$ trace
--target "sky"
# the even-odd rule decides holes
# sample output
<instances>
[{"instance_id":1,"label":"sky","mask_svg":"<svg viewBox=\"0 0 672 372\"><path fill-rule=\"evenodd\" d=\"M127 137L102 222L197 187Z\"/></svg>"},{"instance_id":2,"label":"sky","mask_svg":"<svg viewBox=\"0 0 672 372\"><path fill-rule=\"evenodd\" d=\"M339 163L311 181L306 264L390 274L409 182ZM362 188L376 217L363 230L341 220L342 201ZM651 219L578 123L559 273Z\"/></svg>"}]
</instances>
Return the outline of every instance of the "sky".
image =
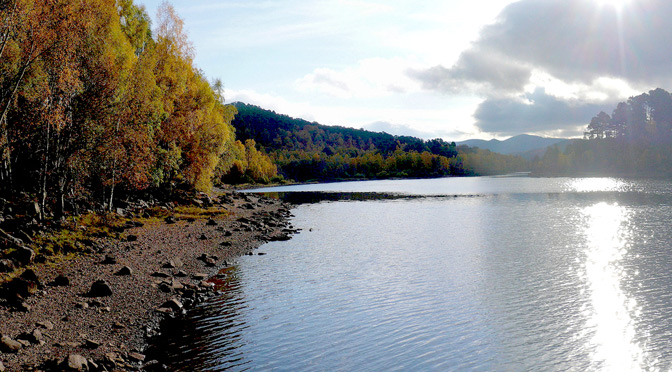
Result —
<instances>
[{"instance_id":1,"label":"sky","mask_svg":"<svg viewBox=\"0 0 672 372\"><path fill-rule=\"evenodd\" d=\"M210 79L219 78L224 83L226 102L239 101L322 124L346 126L403 135L459 141L473 138L502 139L523 133L554 137L580 137L590 119L601 111L611 113L617 103L655 88L672 89L672 26L672 1L666 0L379 0L239 0L172 0L172 4L181 18L196 51L195 64ZM160 0L137 0L154 19Z\"/></svg>"}]
</instances>

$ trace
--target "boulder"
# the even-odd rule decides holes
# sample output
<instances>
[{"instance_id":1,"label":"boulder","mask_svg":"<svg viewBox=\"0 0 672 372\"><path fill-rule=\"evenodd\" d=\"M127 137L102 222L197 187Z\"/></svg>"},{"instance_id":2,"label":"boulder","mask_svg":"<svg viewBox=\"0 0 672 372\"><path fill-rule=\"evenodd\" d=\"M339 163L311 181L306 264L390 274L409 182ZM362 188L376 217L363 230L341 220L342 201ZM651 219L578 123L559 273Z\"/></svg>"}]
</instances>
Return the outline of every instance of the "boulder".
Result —
<instances>
[{"instance_id":1,"label":"boulder","mask_svg":"<svg viewBox=\"0 0 672 372\"><path fill-rule=\"evenodd\" d=\"M174 298L172 298L164 303L164 304L160 306L163 308L168 308L174 311L174 312L178 312L182 310L183 306L181 302Z\"/></svg>"},{"instance_id":2,"label":"boulder","mask_svg":"<svg viewBox=\"0 0 672 372\"><path fill-rule=\"evenodd\" d=\"M91 297L98 297L111 296L113 292L109 284L104 280L98 280L92 284L91 288L88 294Z\"/></svg>"},{"instance_id":3,"label":"boulder","mask_svg":"<svg viewBox=\"0 0 672 372\"><path fill-rule=\"evenodd\" d=\"M23 246L18 246L12 254L12 258L20 264L24 266L29 264L33 262L35 258L35 252L31 249L27 247Z\"/></svg>"},{"instance_id":4,"label":"boulder","mask_svg":"<svg viewBox=\"0 0 672 372\"><path fill-rule=\"evenodd\" d=\"M16 268L16 264L13 260L9 259L0 259L0 273L13 272Z\"/></svg>"},{"instance_id":5,"label":"boulder","mask_svg":"<svg viewBox=\"0 0 672 372\"><path fill-rule=\"evenodd\" d=\"M35 272L31 269L27 269L19 276L22 278L26 280L34 282L37 286L39 288L43 288L43 287L40 281Z\"/></svg>"},{"instance_id":6,"label":"boulder","mask_svg":"<svg viewBox=\"0 0 672 372\"><path fill-rule=\"evenodd\" d=\"M55 278L53 282L55 286L69 286L70 284L70 279L65 276L61 274Z\"/></svg>"},{"instance_id":7,"label":"boulder","mask_svg":"<svg viewBox=\"0 0 672 372\"><path fill-rule=\"evenodd\" d=\"M133 361L138 362L142 362L146 359L145 355L138 353L134 352L130 352L129 354L128 352L128 358Z\"/></svg>"},{"instance_id":8,"label":"boulder","mask_svg":"<svg viewBox=\"0 0 672 372\"><path fill-rule=\"evenodd\" d=\"M84 347L88 349L96 349L100 346L100 342L90 339L85 339L83 344L83 348Z\"/></svg>"},{"instance_id":9,"label":"boulder","mask_svg":"<svg viewBox=\"0 0 672 372\"><path fill-rule=\"evenodd\" d=\"M22 298L28 297L38 291L38 287L37 283L18 277L13 280L6 285L5 293L5 297L10 300L14 300L15 299L19 300Z\"/></svg>"},{"instance_id":10,"label":"boulder","mask_svg":"<svg viewBox=\"0 0 672 372\"><path fill-rule=\"evenodd\" d=\"M37 329L37 328L30 332L25 332L16 337L19 340L24 340L29 342L30 343L34 344L38 344L42 341L44 341L44 339L42 333L39 329Z\"/></svg>"},{"instance_id":11,"label":"boulder","mask_svg":"<svg viewBox=\"0 0 672 372\"><path fill-rule=\"evenodd\" d=\"M23 346L22 344L15 340L14 340L8 336L4 336L0 337L0 349L4 352L11 353L15 353L19 351Z\"/></svg>"},{"instance_id":12,"label":"boulder","mask_svg":"<svg viewBox=\"0 0 672 372\"><path fill-rule=\"evenodd\" d=\"M206 223L207 226L215 226L219 224L213 219L211 218L210 217Z\"/></svg>"},{"instance_id":13,"label":"boulder","mask_svg":"<svg viewBox=\"0 0 672 372\"><path fill-rule=\"evenodd\" d=\"M88 365L88 361L82 356L78 354L70 354L66 360L62 364L62 368L66 371L77 371L81 372L89 370Z\"/></svg>"},{"instance_id":14,"label":"boulder","mask_svg":"<svg viewBox=\"0 0 672 372\"><path fill-rule=\"evenodd\" d=\"M120 276L129 276L133 274L133 270L129 267L127 266L125 266L123 267L115 273L115 275Z\"/></svg>"},{"instance_id":15,"label":"boulder","mask_svg":"<svg viewBox=\"0 0 672 372\"><path fill-rule=\"evenodd\" d=\"M45 320L43 321L39 321L35 323L36 325L37 326L47 330L51 330L54 328L54 324L50 321L49 320Z\"/></svg>"}]
</instances>

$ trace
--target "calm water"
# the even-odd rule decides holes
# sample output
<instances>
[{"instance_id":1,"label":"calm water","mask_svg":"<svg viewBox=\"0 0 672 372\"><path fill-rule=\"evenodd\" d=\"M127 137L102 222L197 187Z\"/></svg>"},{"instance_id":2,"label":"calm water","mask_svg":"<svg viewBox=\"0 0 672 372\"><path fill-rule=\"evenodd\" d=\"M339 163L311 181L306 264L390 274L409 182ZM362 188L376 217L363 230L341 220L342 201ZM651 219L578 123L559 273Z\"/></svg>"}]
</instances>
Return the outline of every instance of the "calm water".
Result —
<instances>
[{"instance_id":1,"label":"calm water","mask_svg":"<svg viewBox=\"0 0 672 372\"><path fill-rule=\"evenodd\" d=\"M421 198L327 202L299 205L294 211L293 225L304 230L290 241L269 243L258 250L268 255L242 258L224 274L221 284L224 294L193 310L178 327L182 336L172 341L172 369L187 371L258 370L315 371L651 371L672 369L672 183L604 178L583 179L493 178L447 178L433 180L377 181L284 187L266 191L295 191L392 192L428 196Z\"/></svg>"}]
</instances>

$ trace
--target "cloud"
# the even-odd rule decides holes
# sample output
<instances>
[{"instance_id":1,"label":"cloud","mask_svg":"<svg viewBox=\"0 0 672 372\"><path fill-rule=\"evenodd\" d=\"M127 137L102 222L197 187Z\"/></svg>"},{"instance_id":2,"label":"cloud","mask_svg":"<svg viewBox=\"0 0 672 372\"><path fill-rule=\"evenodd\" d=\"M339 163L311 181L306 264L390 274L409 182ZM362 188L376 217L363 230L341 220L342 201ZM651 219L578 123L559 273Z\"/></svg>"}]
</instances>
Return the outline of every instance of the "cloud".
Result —
<instances>
[{"instance_id":1,"label":"cloud","mask_svg":"<svg viewBox=\"0 0 672 372\"><path fill-rule=\"evenodd\" d=\"M595 1L577 0L523 0L506 6L495 23L483 28L479 38L470 48L461 54L456 64L450 67L437 66L425 71L415 71L412 75L422 81L426 88L451 91L468 88L470 84L483 84L494 90L506 92L520 88L534 70L540 70L566 82L588 84L601 77L622 79L633 84L658 84L672 82L672 71L669 67L672 60L672 50L669 46L669 41L672 37L672 29L669 25L669 17L672 13L672 2L665 0L643 0L627 2L621 7Z\"/></svg>"},{"instance_id":2,"label":"cloud","mask_svg":"<svg viewBox=\"0 0 672 372\"><path fill-rule=\"evenodd\" d=\"M489 98L482 102L475 111L476 126L483 132L496 133L503 136L525 133L560 131L572 133L576 132L579 126L585 127L593 116L601 111L610 112L615 107L616 102L598 104L577 100L564 100L547 94L543 88L538 89L521 97L505 98Z\"/></svg>"},{"instance_id":3,"label":"cloud","mask_svg":"<svg viewBox=\"0 0 672 372\"><path fill-rule=\"evenodd\" d=\"M305 92L317 92L340 98L368 98L388 96L394 94L401 94L420 91L420 86L417 81L405 75L405 71L419 63L409 59L399 58L386 59L382 58L370 58L359 61L357 65L339 70L328 68L318 68L296 81L296 85L299 90Z\"/></svg>"},{"instance_id":4,"label":"cloud","mask_svg":"<svg viewBox=\"0 0 672 372\"><path fill-rule=\"evenodd\" d=\"M522 0L505 6L495 22L482 28L478 39L458 57L456 62L450 66L438 65L429 68L408 70L407 75L419 81L424 89L449 94L474 93L485 98L474 114L477 127L487 133L510 134L564 130L584 123L601 110L610 112L617 101L622 101L629 95L657 87L668 88L672 83L672 48L668 48L672 35L669 19L672 14L672 2L668 0L634 0L617 5L602 1L574 0Z\"/></svg>"}]
</instances>

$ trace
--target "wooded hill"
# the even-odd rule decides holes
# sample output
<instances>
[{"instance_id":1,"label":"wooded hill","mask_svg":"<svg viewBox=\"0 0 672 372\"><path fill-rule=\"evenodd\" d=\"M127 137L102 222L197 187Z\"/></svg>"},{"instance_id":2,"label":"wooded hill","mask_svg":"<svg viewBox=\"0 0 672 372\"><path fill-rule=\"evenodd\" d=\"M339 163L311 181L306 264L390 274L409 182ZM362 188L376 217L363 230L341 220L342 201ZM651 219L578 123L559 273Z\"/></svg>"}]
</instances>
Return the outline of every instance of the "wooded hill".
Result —
<instances>
[{"instance_id":1,"label":"wooded hill","mask_svg":"<svg viewBox=\"0 0 672 372\"><path fill-rule=\"evenodd\" d=\"M557 147L551 147L542 158L536 160L533 165L534 173L541 175L615 175L638 176L672 176L672 95L663 89L659 88L630 98L626 101L619 103L611 114L601 112L592 118L586 129L583 140L575 140L563 150Z\"/></svg>"},{"instance_id":2,"label":"wooded hill","mask_svg":"<svg viewBox=\"0 0 672 372\"><path fill-rule=\"evenodd\" d=\"M300 181L312 179L318 180L362 178L417 177L434 177L452 175L492 174L528 170L528 164L521 158L496 154L486 150L472 149L465 146L458 148L454 142L448 142L441 139L424 140L416 137L394 135L338 126L328 126L279 114L253 105L237 102L235 106L238 112L232 123L240 140L252 141L276 163L279 173L285 177Z\"/></svg>"}]
</instances>

